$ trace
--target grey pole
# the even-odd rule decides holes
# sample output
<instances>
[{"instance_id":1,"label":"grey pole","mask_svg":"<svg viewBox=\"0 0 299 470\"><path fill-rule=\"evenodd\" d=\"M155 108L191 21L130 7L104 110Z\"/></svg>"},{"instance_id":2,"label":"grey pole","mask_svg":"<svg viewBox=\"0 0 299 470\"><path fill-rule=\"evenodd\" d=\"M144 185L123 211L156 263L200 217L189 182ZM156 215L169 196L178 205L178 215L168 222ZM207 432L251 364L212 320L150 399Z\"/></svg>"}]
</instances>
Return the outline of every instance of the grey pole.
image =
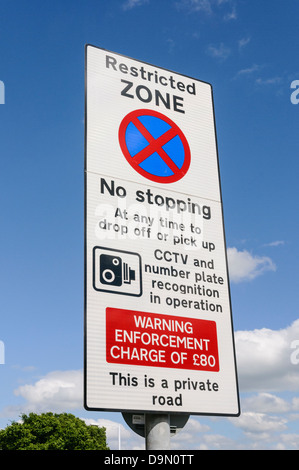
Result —
<instances>
[{"instance_id":1,"label":"grey pole","mask_svg":"<svg viewBox=\"0 0 299 470\"><path fill-rule=\"evenodd\" d=\"M145 414L145 430L146 450L170 450L170 418L169 414Z\"/></svg>"}]
</instances>

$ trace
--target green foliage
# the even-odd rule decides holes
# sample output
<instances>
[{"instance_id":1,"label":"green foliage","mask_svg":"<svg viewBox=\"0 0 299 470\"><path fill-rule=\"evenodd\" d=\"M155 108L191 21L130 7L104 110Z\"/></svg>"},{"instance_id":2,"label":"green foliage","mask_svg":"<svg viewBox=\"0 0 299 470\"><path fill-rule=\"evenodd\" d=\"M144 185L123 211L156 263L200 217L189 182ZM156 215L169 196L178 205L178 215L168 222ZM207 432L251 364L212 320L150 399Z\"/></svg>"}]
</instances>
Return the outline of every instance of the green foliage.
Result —
<instances>
[{"instance_id":1,"label":"green foliage","mask_svg":"<svg viewBox=\"0 0 299 470\"><path fill-rule=\"evenodd\" d=\"M106 441L106 433L105 428L100 428L97 426L89 426L82 420L71 414L64 413L60 414L46 413L39 415L33 413L28 414L30 415L22 414L22 423L14 422L3 430L0 430L0 449L5 450L109 450Z\"/></svg>"}]
</instances>

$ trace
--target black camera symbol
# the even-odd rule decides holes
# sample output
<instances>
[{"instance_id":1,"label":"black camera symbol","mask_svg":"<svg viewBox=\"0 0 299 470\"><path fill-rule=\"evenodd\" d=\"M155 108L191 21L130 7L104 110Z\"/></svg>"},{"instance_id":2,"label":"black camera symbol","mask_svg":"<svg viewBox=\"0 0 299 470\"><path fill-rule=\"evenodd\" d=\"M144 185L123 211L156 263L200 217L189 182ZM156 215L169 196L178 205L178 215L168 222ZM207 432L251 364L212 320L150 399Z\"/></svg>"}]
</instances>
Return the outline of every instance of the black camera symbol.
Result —
<instances>
[{"instance_id":1,"label":"black camera symbol","mask_svg":"<svg viewBox=\"0 0 299 470\"><path fill-rule=\"evenodd\" d=\"M121 286L122 283L129 284L135 280L135 270L131 269L127 263L123 262L119 256L115 256L111 255L101 254L100 257L100 283L105 284L116 286Z\"/></svg>"}]
</instances>

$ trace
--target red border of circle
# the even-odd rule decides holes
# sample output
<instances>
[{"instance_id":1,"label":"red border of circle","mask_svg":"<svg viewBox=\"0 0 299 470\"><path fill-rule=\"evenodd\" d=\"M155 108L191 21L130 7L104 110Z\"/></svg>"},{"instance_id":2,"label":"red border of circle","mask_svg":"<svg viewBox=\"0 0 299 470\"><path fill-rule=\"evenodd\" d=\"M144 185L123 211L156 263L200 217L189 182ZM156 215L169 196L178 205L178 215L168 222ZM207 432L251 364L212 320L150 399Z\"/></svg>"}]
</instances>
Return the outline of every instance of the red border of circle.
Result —
<instances>
[{"instance_id":1,"label":"red border of circle","mask_svg":"<svg viewBox=\"0 0 299 470\"><path fill-rule=\"evenodd\" d=\"M186 174L190 166L191 158L191 154L188 142L185 136L179 127L173 121L163 114L153 110L143 109L139 109L131 112L124 117L119 127L119 132L118 134L120 147L126 159L132 168L144 177L152 181L162 183L164 184L171 183L178 181ZM181 169L178 170L175 174L164 177L153 175L144 170L138 165L134 165L134 157L132 157L127 148L125 137L127 127L133 118L136 118L143 115L148 115L160 118L169 124L170 126L176 130L183 144L185 155L184 162Z\"/></svg>"}]
</instances>

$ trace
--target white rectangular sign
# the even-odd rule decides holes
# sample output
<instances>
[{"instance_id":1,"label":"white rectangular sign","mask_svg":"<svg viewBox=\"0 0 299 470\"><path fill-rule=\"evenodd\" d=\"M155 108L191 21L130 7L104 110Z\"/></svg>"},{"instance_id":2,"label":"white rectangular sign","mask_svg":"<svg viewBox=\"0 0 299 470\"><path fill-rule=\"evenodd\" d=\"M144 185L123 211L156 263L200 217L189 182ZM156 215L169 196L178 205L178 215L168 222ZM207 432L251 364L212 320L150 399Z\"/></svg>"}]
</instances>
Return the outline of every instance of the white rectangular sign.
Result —
<instances>
[{"instance_id":1,"label":"white rectangular sign","mask_svg":"<svg viewBox=\"0 0 299 470\"><path fill-rule=\"evenodd\" d=\"M86 49L85 176L85 405L86 409L143 412L166 412L235 416L239 414L239 403L221 195L211 85L204 82L88 45Z\"/></svg>"}]
</instances>

